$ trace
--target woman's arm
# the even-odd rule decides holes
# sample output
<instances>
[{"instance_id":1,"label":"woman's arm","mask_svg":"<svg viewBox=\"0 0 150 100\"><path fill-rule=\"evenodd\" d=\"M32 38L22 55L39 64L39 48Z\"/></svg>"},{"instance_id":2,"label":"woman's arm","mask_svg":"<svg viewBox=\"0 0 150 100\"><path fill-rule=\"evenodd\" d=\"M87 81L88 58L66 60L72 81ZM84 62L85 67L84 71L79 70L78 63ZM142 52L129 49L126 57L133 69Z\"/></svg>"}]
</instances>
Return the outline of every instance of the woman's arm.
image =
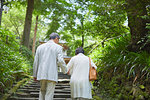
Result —
<instances>
[{"instance_id":1,"label":"woman's arm","mask_svg":"<svg viewBox=\"0 0 150 100\"><path fill-rule=\"evenodd\" d=\"M91 59L91 66L95 68L96 70L97 68L97 67L93 61Z\"/></svg>"},{"instance_id":2,"label":"woman's arm","mask_svg":"<svg viewBox=\"0 0 150 100\"><path fill-rule=\"evenodd\" d=\"M70 74L71 76L73 69L73 59L72 57L67 65L67 74Z\"/></svg>"}]
</instances>

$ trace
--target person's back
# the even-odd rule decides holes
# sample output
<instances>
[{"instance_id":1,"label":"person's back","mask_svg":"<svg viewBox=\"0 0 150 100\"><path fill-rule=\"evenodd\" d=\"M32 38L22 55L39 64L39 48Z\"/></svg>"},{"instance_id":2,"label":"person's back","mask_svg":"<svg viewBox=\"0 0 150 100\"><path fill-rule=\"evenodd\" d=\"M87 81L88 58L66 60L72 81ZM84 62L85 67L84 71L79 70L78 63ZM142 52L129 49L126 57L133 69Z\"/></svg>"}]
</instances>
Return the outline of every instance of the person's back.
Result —
<instances>
[{"instance_id":1,"label":"person's back","mask_svg":"<svg viewBox=\"0 0 150 100\"><path fill-rule=\"evenodd\" d=\"M89 74L89 58L83 54L81 53L77 55L72 58L73 62L74 60L74 64L73 71L71 77L71 81L79 81L77 82L81 81L80 82L84 81L88 79L88 74L89 76L88 72Z\"/></svg>"},{"instance_id":2,"label":"person's back","mask_svg":"<svg viewBox=\"0 0 150 100\"><path fill-rule=\"evenodd\" d=\"M39 100L53 100L54 91L56 83L58 80L58 66L60 66L61 67L63 72L66 73L66 66L65 62L63 58L62 48L59 44L58 46L59 39L59 35L56 33L52 33L50 36L50 40L46 43L43 44L38 47L36 53L34 61L33 70L33 76L35 81L38 80L40 81L41 88L40 91Z\"/></svg>"},{"instance_id":3,"label":"person's back","mask_svg":"<svg viewBox=\"0 0 150 100\"><path fill-rule=\"evenodd\" d=\"M73 100L76 99L74 100L81 99L81 100L84 99L82 100L88 99L92 99L91 87L89 79L89 68L90 70L89 61L89 57L88 57L84 55L84 51L83 48L77 48L76 51L76 56L72 57L67 66L68 70L68 74L71 74L70 84L71 86L71 96ZM95 64L91 61L92 67L93 65L96 69L97 68Z\"/></svg>"},{"instance_id":4,"label":"person's back","mask_svg":"<svg viewBox=\"0 0 150 100\"><path fill-rule=\"evenodd\" d=\"M57 66L57 56L60 51L62 48L62 47L55 43L51 40L49 41L48 42L43 44L38 47L38 51L37 51L40 56L39 61L39 70L37 74L37 80L44 80L44 79L46 80L57 81L58 77Z\"/></svg>"}]
</instances>

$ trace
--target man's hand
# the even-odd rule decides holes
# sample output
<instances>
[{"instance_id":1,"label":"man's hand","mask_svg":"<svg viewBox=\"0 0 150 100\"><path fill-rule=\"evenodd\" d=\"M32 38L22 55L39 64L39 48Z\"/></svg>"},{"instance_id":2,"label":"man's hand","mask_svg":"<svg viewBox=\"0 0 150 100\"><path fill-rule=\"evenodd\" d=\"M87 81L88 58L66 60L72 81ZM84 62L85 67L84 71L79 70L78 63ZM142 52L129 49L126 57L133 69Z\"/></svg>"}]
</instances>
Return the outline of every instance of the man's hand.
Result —
<instances>
[{"instance_id":1,"label":"man's hand","mask_svg":"<svg viewBox=\"0 0 150 100\"><path fill-rule=\"evenodd\" d=\"M68 70L67 74L70 75L70 68L69 71Z\"/></svg>"},{"instance_id":2,"label":"man's hand","mask_svg":"<svg viewBox=\"0 0 150 100\"><path fill-rule=\"evenodd\" d=\"M34 81L38 82L36 81L38 81L36 77L34 77Z\"/></svg>"}]
</instances>

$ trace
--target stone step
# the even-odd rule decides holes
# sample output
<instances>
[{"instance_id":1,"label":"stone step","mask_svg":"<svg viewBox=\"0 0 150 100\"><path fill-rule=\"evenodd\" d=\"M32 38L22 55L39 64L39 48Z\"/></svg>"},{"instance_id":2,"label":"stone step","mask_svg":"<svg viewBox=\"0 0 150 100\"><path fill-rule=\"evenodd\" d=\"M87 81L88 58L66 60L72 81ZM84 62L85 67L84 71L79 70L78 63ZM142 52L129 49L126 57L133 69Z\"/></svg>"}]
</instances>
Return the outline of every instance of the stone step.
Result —
<instances>
[{"instance_id":1,"label":"stone step","mask_svg":"<svg viewBox=\"0 0 150 100\"><path fill-rule=\"evenodd\" d=\"M24 87L40 87L40 85L36 84L31 84L23 86ZM70 86L70 84L68 83L60 83L56 84L56 86Z\"/></svg>"},{"instance_id":2,"label":"stone step","mask_svg":"<svg viewBox=\"0 0 150 100\"><path fill-rule=\"evenodd\" d=\"M70 84L68 83L58 83L60 84L56 84L56 86L70 86Z\"/></svg>"},{"instance_id":3,"label":"stone step","mask_svg":"<svg viewBox=\"0 0 150 100\"><path fill-rule=\"evenodd\" d=\"M40 85L40 82L34 82L32 83L28 83L28 85Z\"/></svg>"},{"instance_id":4,"label":"stone step","mask_svg":"<svg viewBox=\"0 0 150 100\"><path fill-rule=\"evenodd\" d=\"M55 86L55 89L59 89L70 88L70 86Z\"/></svg>"},{"instance_id":5,"label":"stone step","mask_svg":"<svg viewBox=\"0 0 150 100\"><path fill-rule=\"evenodd\" d=\"M62 83L69 84L70 80L71 79L58 79L58 83L61 83L64 84ZM40 86L40 82L35 82L35 81L32 83L27 84L27 86L31 86L29 85L33 86L35 85L36 86ZM25 86L26 86L26 85L25 84Z\"/></svg>"},{"instance_id":6,"label":"stone step","mask_svg":"<svg viewBox=\"0 0 150 100\"><path fill-rule=\"evenodd\" d=\"M70 98L55 98L52 100L73 100Z\"/></svg>"},{"instance_id":7,"label":"stone step","mask_svg":"<svg viewBox=\"0 0 150 100\"><path fill-rule=\"evenodd\" d=\"M67 90L66 88L66 90L64 89L59 90L61 89L55 89L54 93L64 93L68 94L71 93L70 89ZM20 92L24 92L28 93L33 92L39 92L39 90L35 90L31 89L33 90L23 89L19 89L16 91Z\"/></svg>"},{"instance_id":8,"label":"stone step","mask_svg":"<svg viewBox=\"0 0 150 100\"><path fill-rule=\"evenodd\" d=\"M40 98L28 97L12 97L7 100L38 100Z\"/></svg>"},{"instance_id":9,"label":"stone step","mask_svg":"<svg viewBox=\"0 0 150 100\"><path fill-rule=\"evenodd\" d=\"M70 84L66 82L69 82L67 81L66 80L64 84L61 80L60 83L56 84L56 86L70 86ZM21 87L36 87L34 88L38 87L39 89L40 85L41 84L28 84Z\"/></svg>"},{"instance_id":10,"label":"stone step","mask_svg":"<svg viewBox=\"0 0 150 100\"><path fill-rule=\"evenodd\" d=\"M23 87L20 89L25 89L23 90L27 89L25 90L32 90L30 89L35 90L39 90L40 88L41 87L34 88L36 87ZM59 89L70 88L70 86L55 86L55 89Z\"/></svg>"},{"instance_id":11,"label":"stone step","mask_svg":"<svg viewBox=\"0 0 150 100\"><path fill-rule=\"evenodd\" d=\"M56 87L60 86L63 87L69 87L71 85L67 84L61 84L63 83L59 84L56 84ZM26 85L23 87L31 87L40 88L40 85Z\"/></svg>"},{"instance_id":12,"label":"stone step","mask_svg":"<svg viewBox=\"0 0 150 100\"><path fill-rule=\"evenodd\" d=\"M71 94L68 94L64 93L66 94L62 93L64 94L60 93L54 93L54 98L71 98ZM29 94L33 97L39 97L39 93L32 92Z\"/></svg>"},{"instance_id":13,"label":"stone step","mask_svg":"<svg viewBox=\"0 0 150 100\"><path fill-rule=\"evenodd\" d=\"M38 100L39 96L40 86L40 82L38 82L40 81L36 82L32 79L25 85L20 86L16 93L15 93L8 99L6 100ZM71 93L70 86L69 81L70 83L70 76L62 73L60 72L59 72L58 76L59 80L58 78L58 83L56 84L54 94L54 99L52 100L72 100L71 97Z\"/></svg>"},{"instance_id":14,"label":"stone step","mask_svg":"<svg viewBox=\"0 0 150 100\"><path fill-rule=\"evenodd\" d=\"M60 90L66 91L70 91L72 89L68 88L65 88ZM59 90L57 89L56 89L54 90Z\"/></svg>"},{"instance_id":15,"label":"stone step","mask_svg":"<svg viewBox=\"0 0 150 100\"><path fill-rule=\"evenodd\" d=\"M40 88L40 85L26 85L23 87L31 87Z\"/></svg>"},{"instance_id":16,"label":"stone step","mask_svg":"<svg viewBox=\"0 0 150 100\"><path fill-rule=\"evenodd\" d=\"M19 89L16 91L21 91L29 93L32 92L39 92L40 89L21 89L23 88Z\"/></svg>"},{"instance_id":17,"label":"stone step","mask_svg":"<svg viewBox=\"0 0 150 100\"><path fill-rule=\"evenodd\" d=\"M7 100L39 100L39 98L31 98L33 97L29 98L25 98L19 97L21 98L15 97L14 98L10 98ZM73 100L70 98L55 98L52 100Z\"/></svg>"},{"instance_id":18,"label":"stone step","mask_svg":"<svg viewBox=\"0 0 150 100\"><path fill-rule=\"evenodd\" d=\"M71 98L71 94L64 94L56 93L58 94L54 94L54 98Z\"/></svg>"},{"instance_id":19,"label":"stone step","mask_svg":"<svg viewBox=\"0 0 150 100\"><path fill-rule=\"evenodd\" d=\"M20 88L16 91L20 92L19 91L25 92L29 92L28 89L24 89Z\"/></svg>"},{"instance_id":20,"label":"stone step","mask_svg":"<svg viewBox=\"0 0 150 100\"><path fill-rule=\"evenodd\" d=\"M12 97L6 100L39 100L39 98L35 98L31 97L30 98L24 97ZM73 100L70 98L55 98L52 100Z\"/></svg>"},{"instance_id":21,"label":"stone step","mask_svg":"<svg viewBox=\"0 0 150 100\"><path fill-rule=\"evenodd\" d=\"M71 91L69 90L64 90L66 91L62 90L55 90L54 93L61 93L65 94L63 93L67 94L71 94Z\"/></svg>"},{"instance_id":22,"label":"stone step","mask_svg":"<svg viewBox=\"0 0 150 100\"><path fill-rule=\"evenodd\" d=\"M32 92L29 94L33 97L39 97L39 92Z\"/></svg>"},{"instance_id":23,"label":"stone step","mask_svg":"<svg viewBox=\"0 0 150 100\"><path fill-rule=\"evenodd\" d=\"M58 83L69 83L70 81L70 79L60 79L59 78Z\"/></svg>"},{"instance_id":24,"label":"stone step","mask_svg":"<svg viewBox=\"0 0 150 100\"><path fill-rule=\"evenodd\" d=\"M30 97L30 94L29 93L21 92L17 92L13 95L20 97Z\"/></svg>"},{"instance_id":25,"label":"stone step","mask_svg":"<svg viewBox=\"0 0 150 100\"><path fill-rule=\"evenodd\" d=\"M29 87L23 87L20 89L39 89L41 88Z\"/></svg>"}]
</instances>

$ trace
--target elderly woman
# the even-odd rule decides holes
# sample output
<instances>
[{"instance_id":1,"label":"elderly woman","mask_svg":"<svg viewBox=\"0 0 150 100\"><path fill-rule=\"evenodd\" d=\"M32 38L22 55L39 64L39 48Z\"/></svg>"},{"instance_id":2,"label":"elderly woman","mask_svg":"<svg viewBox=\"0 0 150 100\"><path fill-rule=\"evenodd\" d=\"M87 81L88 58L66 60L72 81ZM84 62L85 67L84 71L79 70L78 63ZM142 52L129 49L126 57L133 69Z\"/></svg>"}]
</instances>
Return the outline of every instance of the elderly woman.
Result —
<instances>
[{"instance_id":1,"label":"elderly woman","mask_svg":"<svg viewBox=\"0 0 150 100\"><path fill-rule=\"evenodd\" d=\"M89 62L89 57L88 57L84 55L84 51L83 48L79 47L81 48L77 48L75 52L76 56L72 57L67 66L68 72L68 74L71 74L70 84L71 86L71 96L73 100L85 100L92 99L91 86L89 79L89 71L90 67ZM97 69L96 65L91 61L91 65Z\"/></svg>"}]
</instances>

